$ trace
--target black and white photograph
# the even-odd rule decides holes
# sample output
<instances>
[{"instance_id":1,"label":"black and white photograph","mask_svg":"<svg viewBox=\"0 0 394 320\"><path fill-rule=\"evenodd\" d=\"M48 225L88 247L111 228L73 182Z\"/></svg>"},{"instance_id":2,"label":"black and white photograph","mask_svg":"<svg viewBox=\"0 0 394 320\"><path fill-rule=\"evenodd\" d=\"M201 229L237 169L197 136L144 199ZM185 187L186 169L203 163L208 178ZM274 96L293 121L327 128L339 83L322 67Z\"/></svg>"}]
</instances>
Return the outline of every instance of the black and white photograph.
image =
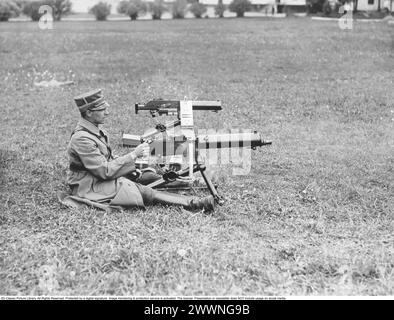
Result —
<instances>
[{"instance_id":1,"label":"black and white photograph","mask_svg":"<svg viewBox=\"0 0 394 320\"><path fill-rule=\"evenodd\" d=\"M256 315L256 307L247 301L272 300L392 300L394 296L394 0L0 0L0 300L140 300L140 316Z\"/></svg>"}]
</instances>

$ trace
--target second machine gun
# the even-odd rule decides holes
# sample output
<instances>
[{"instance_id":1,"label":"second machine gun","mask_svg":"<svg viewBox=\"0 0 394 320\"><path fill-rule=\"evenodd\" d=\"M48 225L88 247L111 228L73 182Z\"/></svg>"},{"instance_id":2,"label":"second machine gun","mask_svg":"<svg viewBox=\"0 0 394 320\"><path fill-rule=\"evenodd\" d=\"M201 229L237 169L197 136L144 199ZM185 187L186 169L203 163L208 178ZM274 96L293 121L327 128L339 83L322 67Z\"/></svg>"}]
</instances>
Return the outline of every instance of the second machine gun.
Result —
<instances>
[{"instance_id":1,"label":"second machine gun","mask_svg":"<svg viewBox=\"0 0 394 320\"><path fill-rule=\"evenodd\" d=\"M217 112L223 109L220 101L198 101L182 100L178 101L170 100L153 100L145 104L135 104L135 111L136 115L140 111L149 111L152 117L163 116L176 116L177 119L167 124L158 123L154 128L147 130L144 134L140 136L128 134L123 134L122 139L123 146L130 147L135 147L141 143L146 142L150 144L150 154L161 161L163 166L165 165L163 159L168 156L182 156L186 155L188 159L188 166L182 169L180 164L170 166L163 175L162 178L148 185L149 187L158 188L179 179L187 177L192 180L195 172L200 172L210 192L213 196L216 202L220 205L224 203L223 197L219 195L215 187L205 172L206 168L204 164L199 162L199 150L206 149L235 148L250 148L254 150L258 147L272 144L272 142L262 140L260 133L256 132L227 133L211 134L196 134L194 127L193 111L208 111ZM149 165L147 159L143 159L136 165L141 167Z\"/></svg>"}]
</instances>

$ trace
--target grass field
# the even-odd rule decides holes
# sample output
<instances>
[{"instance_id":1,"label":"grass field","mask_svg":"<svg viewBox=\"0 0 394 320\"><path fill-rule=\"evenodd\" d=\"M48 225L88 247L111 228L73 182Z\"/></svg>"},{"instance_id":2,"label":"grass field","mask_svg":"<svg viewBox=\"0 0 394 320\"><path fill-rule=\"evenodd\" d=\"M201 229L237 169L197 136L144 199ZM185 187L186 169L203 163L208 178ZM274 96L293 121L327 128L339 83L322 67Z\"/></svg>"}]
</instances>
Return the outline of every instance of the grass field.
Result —
<instances>
[{"instance_id":1,"label":"grass field","mask_svg":"<svg viewBox=\"0 0 394 320\"><path fill-rule=\"evenodd\" d=\"M394 295L394 92L393 88L394 52L394 28L384 23L354 23L354 30L341 30L336 22L323 22L292 18L276 20L262 19L221 19L120 22L63 22L55 24L55 30L41 31L35 23L0 23L0 103L2 114L0 130L1 191L0 200L0 295L173 295L177 296L336 295ZM56 193L66 189L65 181L67 166L66 148L70 133L80 117L72 99L75 95L97 87L102 88L112 106L110 119L106 126L118 155L127 152L118 146L122 131L138 134L154 123L148 115L134 115L132 105L155 98L222 99L224 110L216 115L196 114L200 128L252 128L275 143L270 147L253 151L251 173L245 176L234 176L225 168L219 168L220 191L228 201L212 215L192 213L176 208L154 207L145 211L129 210L108 214L90 209L79 211L67 209L57 202ZM34 82L53 78L60 81L74 80L76 85L60 88L34 87Z\"/></svg>"}]
</instances>

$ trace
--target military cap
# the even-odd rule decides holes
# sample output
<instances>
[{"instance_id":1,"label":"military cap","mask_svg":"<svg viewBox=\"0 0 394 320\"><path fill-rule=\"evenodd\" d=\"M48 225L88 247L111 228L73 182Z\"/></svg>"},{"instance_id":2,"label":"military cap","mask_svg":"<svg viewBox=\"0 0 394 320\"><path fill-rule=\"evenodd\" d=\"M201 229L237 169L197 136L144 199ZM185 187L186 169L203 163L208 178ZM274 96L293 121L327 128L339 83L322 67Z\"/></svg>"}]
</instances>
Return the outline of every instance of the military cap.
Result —
<instances>
[{"instance_id":1,"label":"military cap","mask_svg":"<svg viewBox=\"0 0 394 320\"><path fill-rule=\"evenodd\" d=\"M110 105L106 102L101 89L95 89L97 90L90 91L79 95L73 98L78 108L81 113L85 112L88 110L96 110L94 111L102 110L109 106Z\"/></svg>"}]
</instances>

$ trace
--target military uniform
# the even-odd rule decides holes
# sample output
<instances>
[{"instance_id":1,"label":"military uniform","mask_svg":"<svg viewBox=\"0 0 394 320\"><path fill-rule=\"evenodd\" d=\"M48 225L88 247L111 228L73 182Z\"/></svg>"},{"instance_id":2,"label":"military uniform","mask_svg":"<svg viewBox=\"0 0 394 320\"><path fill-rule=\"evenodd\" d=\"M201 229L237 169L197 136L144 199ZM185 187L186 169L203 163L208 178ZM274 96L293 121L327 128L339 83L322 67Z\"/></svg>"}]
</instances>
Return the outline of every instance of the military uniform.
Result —
<instances>
[{"instance_id":1,"label":"military uniform","mask_svg":"<svg viewBox=\"0 0 394 320\"><path fill-rule=\"evenodd\" d=\"M112 205L129 206L136 206L143 207L144 204L140 189L135 183L124 177L126 175L135 170L134 160L130 154L115 158L112 153L109 143L107 134L88 121L82 118L75 129L68 146L68 152L70 164L70 171L67 178L67 181L72 191L72 195L93 201L109 203Z\"/></svg>"}]
</instances>

